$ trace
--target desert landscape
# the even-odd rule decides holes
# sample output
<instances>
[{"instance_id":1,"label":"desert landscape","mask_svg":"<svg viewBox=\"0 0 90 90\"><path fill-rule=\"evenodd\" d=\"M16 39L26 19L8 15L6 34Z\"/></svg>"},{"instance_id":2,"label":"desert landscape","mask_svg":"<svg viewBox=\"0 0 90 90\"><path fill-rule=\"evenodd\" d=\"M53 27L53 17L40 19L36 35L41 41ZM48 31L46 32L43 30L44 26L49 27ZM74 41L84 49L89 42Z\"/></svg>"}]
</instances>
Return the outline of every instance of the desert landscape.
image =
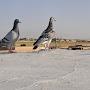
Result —
<instances>
[{"instance_id":1,"label":"desert landscape","mask_svg":"<svg viewBox=\"0 0 90 90\"><path fill-rule=\"evenodd\" d=\"M51 43L50 45L50 49L62 49L75 50L90 50L90 41L89 40L85 40L71 39L56 39L54 38ZM18 52L33 52L33 43L34 43L36 39L29 39L23 38L25 39L20 39L16 42L15 47L15 51ZM44 45L42 43L39 48L34 51L37 51L41 49L45 49ZM1 51L6 50L8 49L4 47L5 48L0 48Z\"/></svg>"},{"instance_id":2,"label":"desert landscape","mask_svg":"<svg viewBox=\"0 0 90 90\"><path fill-rule=\"evenodd\" d=\"M57 49L55 48L62 49L73 49L71 48L76 47L75 51L76 49L77 51L79 47L79 50L90 50L90 41L88 40L84 40L70 39L53 39L50 45L50 49ZM20 39L22 40L18 40L15 45L15 46L16 51L20 52L19 51L23 52L27 51L25 52L32 52L33 50L33 43L36 41L33 39ZM45 48L43 44L41 44L41 46L35 51L42 49L44 49Z\"/></svg>"},{"instance_id":3,"label":"desert landscape","mask_svg":"<svg viewBox=\"0 0 90 90\"><path fill-rule=\"evenodd\" d=\"M0 5L0 90L90 90L90 0L1 0Z\"/></svg>"}]
</instances>

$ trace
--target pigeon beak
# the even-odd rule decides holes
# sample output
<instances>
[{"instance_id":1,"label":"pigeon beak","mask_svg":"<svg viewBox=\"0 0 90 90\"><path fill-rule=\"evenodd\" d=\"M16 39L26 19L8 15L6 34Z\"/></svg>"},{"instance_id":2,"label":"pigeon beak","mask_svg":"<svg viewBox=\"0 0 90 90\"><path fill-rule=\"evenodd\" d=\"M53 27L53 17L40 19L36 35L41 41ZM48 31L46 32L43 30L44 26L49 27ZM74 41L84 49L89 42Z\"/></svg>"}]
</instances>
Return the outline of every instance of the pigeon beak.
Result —
<instances>
[{"instance_id":1,"label":"pigeon beak","mask_svg":"<svg viewBox=\"0 0 90 90\"><path fill-rule=\"evenodd\" d=\"M57 21L55 20L57 19L53 18L54 21Z\"/></svg>"},{"instance_id":2,"label":"pigeon beak","mask_svg":"<svg viewBox=\"0 0 90 90\"><path fill-rule=\"evenodd\" d=\"M56 21L55 17L54 20L55 21Z\"/></svg>"},{"instance_id":3,"label":"pigeon beak","mask_svg":"<svg viewBox=\"0 0 90 90\"><path fill-rule=\"evenodd\" d=\"M54 21L56 21L55 18Z\"/></svg>"}]
</instances>

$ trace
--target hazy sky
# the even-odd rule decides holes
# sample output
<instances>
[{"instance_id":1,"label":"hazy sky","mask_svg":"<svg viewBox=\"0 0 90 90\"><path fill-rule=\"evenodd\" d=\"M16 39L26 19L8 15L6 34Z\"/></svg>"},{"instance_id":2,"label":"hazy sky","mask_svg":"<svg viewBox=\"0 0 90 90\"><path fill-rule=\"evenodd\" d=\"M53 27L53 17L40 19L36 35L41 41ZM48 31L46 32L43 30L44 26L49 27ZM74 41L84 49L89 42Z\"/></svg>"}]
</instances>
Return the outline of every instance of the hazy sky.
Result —
<instances>
[{"instance_id":1,"label":"hazy sky","mask_svg":"<svg viewBox=\"0 0 90 90\"><path fill-rule=\"evenodd\" d=\"M7 34L6 33L12 29L14 19L17 18L23 23L19 24L20 32L21 33L20 36L23 37L33 37L37 38L41 33L42 31L46 29L47 25L48 25L49 19L51 16L55 17L57 21L55 22L54 23L54 28L57 33L57 37L64 38L71 38L86 39L90 39L90 0L0 0L0 38L5 37L3 36Z\"/></svg>"}]
</instances>

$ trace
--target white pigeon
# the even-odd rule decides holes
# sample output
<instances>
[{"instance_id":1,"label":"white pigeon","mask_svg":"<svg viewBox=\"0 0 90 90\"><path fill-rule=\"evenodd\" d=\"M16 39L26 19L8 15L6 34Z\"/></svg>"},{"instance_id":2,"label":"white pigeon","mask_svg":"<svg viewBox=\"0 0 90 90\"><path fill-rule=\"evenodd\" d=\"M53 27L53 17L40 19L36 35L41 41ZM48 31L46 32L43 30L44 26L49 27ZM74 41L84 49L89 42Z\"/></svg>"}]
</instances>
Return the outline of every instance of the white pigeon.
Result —
<instances>
[{"instance_id":1,"label":"white pigeon","mask_svg":"<svg viewBox=\"0 0 90 90\"><path fill-rule=\"evenodd\" d=\"M50 44L52 40L55 35L55 31L53 31L53 20L56 21L53 17L50 17L49 24L46 30L44 30L40 36L33 45L34 45L33 49L37 49L40 45L40 44L44 44L45 45L45 49L48 49Z\"/></svg>"},{"instance_id":2,"label":"white pigeon","mask_svg":"<svg viewBox=\"0 0 90 90\"><path fill-rule=\"evenodd\" d=\"M7 48L8 50L9 48L9 52L14 52L12 50L15 45L15 43L18 39L20 34L19 35L19 30L18 23L22 23L18 20L20 19L15 19L14 23L13 28L10 32L8 32L4 38L0 41L0 47L4 47L3 46Z\"/></svg>"}]
</instances>

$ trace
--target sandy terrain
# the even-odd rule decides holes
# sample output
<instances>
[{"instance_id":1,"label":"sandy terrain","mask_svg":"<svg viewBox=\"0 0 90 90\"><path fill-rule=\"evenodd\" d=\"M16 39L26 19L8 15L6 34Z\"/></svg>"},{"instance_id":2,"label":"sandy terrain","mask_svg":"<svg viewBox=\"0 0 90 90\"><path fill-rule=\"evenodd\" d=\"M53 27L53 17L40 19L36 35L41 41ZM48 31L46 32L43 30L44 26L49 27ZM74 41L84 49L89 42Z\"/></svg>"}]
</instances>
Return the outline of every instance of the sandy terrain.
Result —
<instances>
[{"instance_id":1,"label":"sandy terrain","mask_svg":"<svg viewBox=\"0 0 90 90\"><path fill-rule=\"evenodd\" d=\"M39 47L38 49L34 50L33 51L33 47L29 47L25 46L26 47L15 47L15 51L18 52L30 52L37 51L41 49L44 49L44 47Z\"/></svg>"},{"instance_id":2,"label":"sandy terrain","mask_svg":"<svg viewBox=\"0 0 90 90\"><path fill-rule=\"evenodd\" d=\"M35 50L34 51L32 45L31 47L27 46L22 46L18 47L14 47L16 48L12 50L19 53L20 52L30 52L37 51L41 49L44 49L44 47L40 47ZM0 48L0 52L8 52L8 49L6 48Z\"/></svg>"},{"instance_id":3,"label":"sandy terrain","mask_svg":"<svg viewBox=\"0 0 90 90\"><path fill-rule=\"evenodd\" d=\"M0 90L90 90L90 51L79 51L65 50L57 49L55 50L44 51L29 53L14 53L10 54L4 53L6 54L0 54Z\"/></svg>"},{"instance_id":4,"label":"sandy terrain","mask_svg":"<svg viewBox=\"0 0 90 90\"><path fill-rule=\"evenodd\" d=\"M33 47L15 47L15 51L18 52L32 52L33 51Z\"/></svg>"}]
</instances>

